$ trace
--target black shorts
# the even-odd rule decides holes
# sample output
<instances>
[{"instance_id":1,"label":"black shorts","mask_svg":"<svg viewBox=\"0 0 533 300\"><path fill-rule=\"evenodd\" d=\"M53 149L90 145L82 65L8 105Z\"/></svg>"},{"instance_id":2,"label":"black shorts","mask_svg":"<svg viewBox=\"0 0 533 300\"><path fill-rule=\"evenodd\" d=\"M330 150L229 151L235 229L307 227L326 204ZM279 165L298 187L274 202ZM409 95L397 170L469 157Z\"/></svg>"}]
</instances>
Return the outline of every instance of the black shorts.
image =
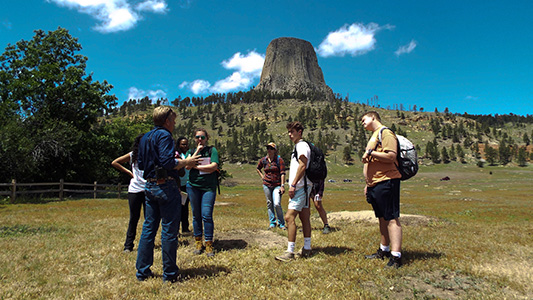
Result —
<instances>
[{"instance_id":1,"label":"black shorts","mask_svg":"<svg viewBox=\"0 0 533 300\"><path fill-rule=\"evenodd\" d=\"M379 218L383 217L386 222L400 217L400 179L393 179L380 182L373 187L367 187L367 200L372 206L376 217Z\"/></svg>"}]
</instances>

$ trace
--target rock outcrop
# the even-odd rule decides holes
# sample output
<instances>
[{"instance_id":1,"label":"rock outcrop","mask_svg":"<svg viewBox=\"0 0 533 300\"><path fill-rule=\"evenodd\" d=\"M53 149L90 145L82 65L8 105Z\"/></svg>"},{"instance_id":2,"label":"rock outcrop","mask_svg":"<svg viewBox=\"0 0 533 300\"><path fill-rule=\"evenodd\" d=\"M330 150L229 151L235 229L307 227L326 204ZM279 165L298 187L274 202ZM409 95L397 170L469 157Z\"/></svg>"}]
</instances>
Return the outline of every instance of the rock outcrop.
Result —
<instances>
[{"instance_id":1,"label":"rock outcrop","mask_svg":"<svg viewBox=\"0 0 533 300\"><path fill-rule=\"evenodd\" d=\"M325 83L322 71L318 64L316 53L310 42L295 38L282 37L272 40L267 48L265 60L261 76L260 82L254 89L284 94L286 91L294 95L300 92L306 94L321 94L328 100L334 99L332 89Z\"/></svg>"}]
</instances>

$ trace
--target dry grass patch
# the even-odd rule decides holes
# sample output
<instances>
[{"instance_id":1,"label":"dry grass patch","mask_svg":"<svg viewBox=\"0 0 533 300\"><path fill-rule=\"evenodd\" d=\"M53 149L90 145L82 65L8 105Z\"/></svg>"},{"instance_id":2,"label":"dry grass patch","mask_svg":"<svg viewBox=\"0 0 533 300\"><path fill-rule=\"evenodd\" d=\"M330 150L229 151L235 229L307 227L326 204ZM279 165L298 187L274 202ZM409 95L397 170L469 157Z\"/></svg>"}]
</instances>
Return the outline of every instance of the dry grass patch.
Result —
<instances>
[{"instance_id":1,"label":"dry grass patch","mask_svg":"<svg viewBox=\"0 0 533 300\"><path fill-rule=\"evenodd\" d=\"M328 214L328 220L331 220L331 223L336 224L340 222L366 222L374 224L378 224L378 220L375 216L374 212L370 210L366 210L362 211L348 211L332 212ZM429 224L435 220L435 218L420 215L406 214L400 214L400 222L405 225L414 225L425 226Z\"/></svg>"}]
</instances>

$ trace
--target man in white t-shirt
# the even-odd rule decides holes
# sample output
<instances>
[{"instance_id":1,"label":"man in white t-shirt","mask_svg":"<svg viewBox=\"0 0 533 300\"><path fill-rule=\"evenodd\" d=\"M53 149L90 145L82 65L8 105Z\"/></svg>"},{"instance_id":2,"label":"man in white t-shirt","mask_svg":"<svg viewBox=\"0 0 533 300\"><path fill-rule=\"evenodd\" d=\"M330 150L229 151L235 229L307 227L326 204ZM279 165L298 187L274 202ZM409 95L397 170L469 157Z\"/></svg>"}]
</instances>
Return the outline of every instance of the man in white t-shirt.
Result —
<instances>
[{"instance_id":1,"label":"man in white t-shirt","mask_svg":"<svg viewBox=\"0 0 533 300\"><path fill-rule=\"evenodd\" d=\"M311 253L311 233L309 193L313 183L305 177L305 173L308 166L311 152L309 145L302 138L304 128L300 122L290 122L286 127L288 131L289 137L295 145L295 150L291 155L289 177L289 182L290 186L289 191L289 201L288 210L285 216L286 225L288 232L288 247L285 253L275 259L286 262L294 259L294 254L297 229L295 220L298 215L302 224L304 239L304 246L296 255L302 257L308 257Z\"/></svg>"}]
</instances>

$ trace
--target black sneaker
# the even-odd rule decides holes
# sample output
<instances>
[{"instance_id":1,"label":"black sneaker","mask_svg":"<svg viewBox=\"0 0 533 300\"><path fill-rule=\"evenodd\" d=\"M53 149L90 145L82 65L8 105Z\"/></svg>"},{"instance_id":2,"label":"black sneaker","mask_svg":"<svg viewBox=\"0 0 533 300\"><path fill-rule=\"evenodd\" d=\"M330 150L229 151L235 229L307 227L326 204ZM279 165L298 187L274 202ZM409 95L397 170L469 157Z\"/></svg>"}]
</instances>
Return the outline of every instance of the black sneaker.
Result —
<instances>
[{"instance_id":1,"label":"black sneaker","mask_svg":"<svg viewBox=\"0 0 533 300\"><path fill-rule=\"evenodd\" d=\"M378 249L377 252L370 255L366 255L365 258L370 259L382 259L382 260L386 257L391 257L391 252L389 251L384 251L380 249Z\"/></svg>"},{"instance_id":2,"label":"black sneaker","mask_svg":"<svg viewBox=\"0 0 533 300\"><path fill-rule=\"evenodd\" d=\"M392 254L390 258L390 259L386 266L388 268L393 268L397 269L401 267L402 265L401 257L392 256Z\"/></svg>"}]
</instances>

